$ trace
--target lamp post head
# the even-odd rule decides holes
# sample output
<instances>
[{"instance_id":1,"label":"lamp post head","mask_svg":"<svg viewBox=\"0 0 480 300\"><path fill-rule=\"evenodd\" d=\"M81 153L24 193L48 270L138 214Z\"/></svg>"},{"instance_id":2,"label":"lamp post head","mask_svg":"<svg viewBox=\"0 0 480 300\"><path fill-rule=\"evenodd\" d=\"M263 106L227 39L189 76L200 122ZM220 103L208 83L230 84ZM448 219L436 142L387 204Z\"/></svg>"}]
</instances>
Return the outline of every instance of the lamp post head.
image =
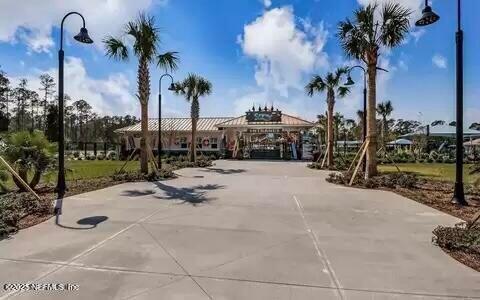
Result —
<instances>
[{"instance_id":1,"label":"lamp post head","mask_svg":"<svg viewBox=\"0 0 480 300\"><path fill-rule=\"evenodd\" d=\"M433 12L432 8L428 5L426 5L424 9L422 11L422 17L414 24L417 26L427 26L432 24L438 21L440 18L437 14Z\"/></svg>"},{"instance_id":2,"label":"lamp post head","mask_svg":"<svg viewBox=\"0 0 480 300\"><path fill-rule=\"evenodd\" d=\"M351 86L355 84L356 83L352 80L351 76L348 76L346 83L343 85L347 86Z\"/></svg>"},{"instance_id":3,"label":"lamp post head","mask_svg":"<svg viewBox=\"0 0 480 300\"><path fill-rule=\"evenodd\" d=\"M92 44L93 42L93 40L89 37L88 30L84 27L82 27L77 35L73 36L75 37L73 38L79 42L87 44Z\"/></svg>"},{"instance_id":4,"label":"lamp post head","mask_svg":"<svg viewBox=\"0 0 480 300\"><path fill-rule=\"evenodd\" d=\"M176 91L176 87L174 83L172 82L169 87L168 90L171 91Z\"/></svg>"}]
</instances>

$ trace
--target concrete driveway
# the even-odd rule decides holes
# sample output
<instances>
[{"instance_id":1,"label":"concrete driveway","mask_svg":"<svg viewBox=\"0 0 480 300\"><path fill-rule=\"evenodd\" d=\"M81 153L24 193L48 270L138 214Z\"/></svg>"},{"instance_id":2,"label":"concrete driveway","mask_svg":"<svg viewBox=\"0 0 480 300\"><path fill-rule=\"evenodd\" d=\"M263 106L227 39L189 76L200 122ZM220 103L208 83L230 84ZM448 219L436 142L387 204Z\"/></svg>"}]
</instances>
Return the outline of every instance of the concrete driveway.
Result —
<instances>
[{"instance_id":1,"label":"concrete driveway","mask_svg":"<svg viewBox=\"0 0 480 300\"><path fill-rule=\"evenodd\" d=\"M0 298L29 299L441 299L480 299L480 274L460 264L431 244L431 232L438 224L454 224L457 219L389 192L352 189L328 184L324 179L327 173L306 169L304 162L217 161L213 168L180 170L178 179L156 183L129 183L65 199L63 213L57 226L54 219L20 232L8 240L0 241L0 283L48 283L78 284L77 291L29 291L17 293L0 289Z\"/></svg>"}]
</instances>

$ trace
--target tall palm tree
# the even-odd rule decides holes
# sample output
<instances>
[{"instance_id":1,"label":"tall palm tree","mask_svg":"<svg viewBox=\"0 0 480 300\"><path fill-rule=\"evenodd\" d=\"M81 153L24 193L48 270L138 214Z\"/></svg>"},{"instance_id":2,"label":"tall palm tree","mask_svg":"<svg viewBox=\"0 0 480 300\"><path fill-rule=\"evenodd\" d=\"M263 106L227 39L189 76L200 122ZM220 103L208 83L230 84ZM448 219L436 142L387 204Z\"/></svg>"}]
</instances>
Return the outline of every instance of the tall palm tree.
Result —
<instances>
[{"instance_id":1,"label":"tall palm tree","mask_svg":"<svg viewBox=\"0 0 480 300\"><path fill-rule=\"evenodd\" d=\"M388 119L386 119L390 116L394 109L392 104L391 101L384 101L386 102L379 103L377 107L377 113L381 116L382 120L382 125L381 130L382 130L381 134L383 146L385 147L386 143L386 137L388 133L389 128L388 127Z\"/></svg>"},{"instance_id":2,"label":"tall palm tree","mask_svg":"<svg viewBox=\"0 0 480 300\"><path fill-rule=\"evenodd\" d=\"M175 90L176 94L184 96L187 101L191 104L191 120L192 130L191 141L190 158L191 162L196 162L196 139L197 123L199 118L200 110L199 98L207 95L211 94L212 90L212 84L206 79L198 75L194 74L190 74L181 82L175 83Z\"/></svg>"},{"instance_id":3,"label":"tall palm tree","mask_svg":"<svg viewBox=\"0 0 480 300\"><path fill-rule=\"evenodd\" d=\"M408 17L412 12L397 3L391 2L385 4L380 8L374 3L358 9L354 13L354 20L347 19L339 23L337 34L341 42L341 45L348 57L361 60L367 65L368 79L367 131L367 135L369 138L369 146L367 150L367 165L365 177L370 178L378 173L376 158L377 143L376 120L376 80L378 59L382 48L392 48L400 45L407 35L410 25ZM377 9L380 9L380 13L377 13Z\"/></svg>"},{"instance_id":4,"label":"tall palm tree","mask_svg":"<svg viewBox=\"0 0 480 300\"><path fill-rule=\"evenodd\" d=\"M316 93L325 92L327 93L327 151L328 151L327 164L328 168L332 168L334 163L334 156L333 152L334 148L334 108L336 95L341 98L348 94L350 90L346 87L341 85L341 77L348 72L348 68L338 68L334 73L330 72L323 78L318 75L314 76L305 88L307 94L311 97Z\"/></svg>"},{"instance_id":5,"label":"tall palm tree","mask_svg":"<svg viewBox=\"0 0 480 300\"><path fill-rule=\"evenodd\" d=\"M139 100L141 108L141 129L142 133L141 146L140 167L142 173L148 173L148 163L146 145L149 145L148 120L148 102L150 95L150 79L149 66L153 63L166 70L173 70L177 69L178 57L176 52L170 52L160 53L159 49L160 37L160 32L155 23L154 17L148 16L141 12L135 21L127 22L123 35L132 39L133 43L131 51L124 42L123 37L115 37L109 36L103 41L106 49L106 55L116 60L125 61L133 54L138 60L137 81L138 79L138 92L137 96Z\"/></svg>"},{"instance_id":6,"label":"tall palm tree","mask_svg":"<svg viewBox=\"0 0 480 300\"><path fill-rule=\"evenodd\" d=\"M326 114L317 115L317 130L319 137L319 141L320 147L322 144L322 140L324 140L326 145L326 142L328 138L326 134L327 134L327 117L325 116L329 113L324 113Z\"/></svg>"}]
</instances>

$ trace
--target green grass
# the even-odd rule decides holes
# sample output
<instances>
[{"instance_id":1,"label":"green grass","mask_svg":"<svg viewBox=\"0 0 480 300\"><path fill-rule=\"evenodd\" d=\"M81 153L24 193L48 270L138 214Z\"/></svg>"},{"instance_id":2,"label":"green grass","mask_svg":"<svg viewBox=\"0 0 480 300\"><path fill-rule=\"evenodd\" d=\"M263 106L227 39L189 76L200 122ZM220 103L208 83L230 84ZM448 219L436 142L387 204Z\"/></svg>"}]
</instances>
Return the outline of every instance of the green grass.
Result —
<instances>
[{"instance_id":1,"label":"green grass","mask_svg":"<svg viewBox=\"0 0 480 300\"><path fill-rule=\"evenodd\" d=\"M449 181L454 182L455 178L455 164L435 163L403 163L401 164L397 164L401 171L410 172L415 173L422 177L434 179L438 180ZM472 183L476 180L480 178L480 175L477 174L473 175L469 174L471 165L466 164L464 167L464 181L468 183ZM383 172L392 172L396 171L395 165L379 165L379 170Z\"/></svg>"},{"instance_id":2,"label":"green grass","mask_svg":"<svg viewBox=\"0 0 480 300\"><path fill-rule=\"evenodd\" d=\"M67 170L66 177L66 181L108 177L114 174L115 171L120 169L125 162L123 161L119 161L99 160L91 161L85 160L87 161L67 161L65 166ZM42 182L47 183L54 183L57 179L57 171L49 171L42 178ZM132 161L127 164L126 171L134 171L139 170L139 161ZM14 187L14 184L11 178L7 182L7 187Z\"/></svg>"}]
</instances>

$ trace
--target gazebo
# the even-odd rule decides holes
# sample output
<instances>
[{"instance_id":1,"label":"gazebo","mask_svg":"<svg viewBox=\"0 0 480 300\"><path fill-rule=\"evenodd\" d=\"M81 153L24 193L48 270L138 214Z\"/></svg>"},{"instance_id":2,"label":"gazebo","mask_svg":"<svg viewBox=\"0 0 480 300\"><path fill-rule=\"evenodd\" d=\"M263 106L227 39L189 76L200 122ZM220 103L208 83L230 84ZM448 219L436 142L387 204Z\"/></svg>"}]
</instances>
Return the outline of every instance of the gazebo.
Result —
<instances>
[{"instance_id":1,"label":"gazebo","mask_svg":"<svg viewBox=\"0 0 480 300\"><path fill-rule=\"evenodd\" d=\"M387 146L392 147L395 149L399 147L400 148L408 148L412 146L413 144L413 142L411 140L405 139L400 138L400 139L395 140L388 143L387 142Z\"/></svg>"}]
</instances>

